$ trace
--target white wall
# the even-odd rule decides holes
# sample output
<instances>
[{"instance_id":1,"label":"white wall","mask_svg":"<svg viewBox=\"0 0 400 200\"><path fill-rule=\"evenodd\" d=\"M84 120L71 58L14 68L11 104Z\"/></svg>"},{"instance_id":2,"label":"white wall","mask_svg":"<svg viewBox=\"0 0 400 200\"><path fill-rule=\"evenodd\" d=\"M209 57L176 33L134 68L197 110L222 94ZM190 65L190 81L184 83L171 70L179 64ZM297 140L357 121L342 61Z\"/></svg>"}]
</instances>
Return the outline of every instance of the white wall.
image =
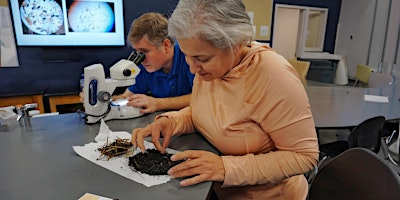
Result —
<instances>
[{"instance_id":1,"label":"white wall","mask_svg":"<svg viewBox=\"0 0 400 200\"><path fill-rule=\"evenodd\" d=\"M363 63L368 65L372 67L374 71L378 72L382 61L382 57L384 52L384 46L386 34L387 21L389 10L389 1L391 0L377 0L379 1L374 0L375 5L374 9L374 13L372 36L370 42L370 46L369 51L368 58L367 62Z\"/></svg>"},{"instance_id":2,"label":"white wall","mask_svg":"<svg viewBox=\"0 0 400 200\"><path fill-rule=\"evenodd\" d=\"M373 26L374 13L375 7L375 0L342 0L342 2L339 20L335 54L341 55L345 55L347 59L348 72L350 77L354 77L357 64L366 64L368 60L368 53L370 44L370 40Z\"/></svg>"},{"instance_id":3,"label":"white wall","mask_svg":"<svg viewBox=\"0 0 400 200\"><path fill-rule=\"evenodd\" d=\"M400 48L400 37L400 4L400 0L392 0L389 5L390 9L389 17L386 36L386 41L384 46L383 57L383 62L388 63L396 64L395 69L396 74L400 76ZM397 56L397 61L396 59Z\"/></svg>"},{"instance_id":4,"label":"white wall","mask_svg":"<svg viewBox=\"0 0 400 200\"><path fill-rule=\"evenodd\" d=\"M340 14L335 53L341 55L346 55L348 62L348 70L350 78L354 77L357 64L365 64L370 66L377 72L381 69L382 63L394 63L396 75L400 75L400 60L399 56L400 50L399 32L400 24L400 0L343 0Z\"/></svg>"}]
</instances>

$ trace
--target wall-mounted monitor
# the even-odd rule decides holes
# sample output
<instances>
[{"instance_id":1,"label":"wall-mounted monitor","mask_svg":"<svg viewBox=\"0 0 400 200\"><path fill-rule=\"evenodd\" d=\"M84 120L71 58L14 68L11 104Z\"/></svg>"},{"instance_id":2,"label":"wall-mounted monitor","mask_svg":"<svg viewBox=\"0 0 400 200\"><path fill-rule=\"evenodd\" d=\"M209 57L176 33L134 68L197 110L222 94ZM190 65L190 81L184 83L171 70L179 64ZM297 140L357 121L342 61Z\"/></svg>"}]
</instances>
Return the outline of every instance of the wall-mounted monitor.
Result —
<instances>
[{"instance_id":1,"label":"wall-mounted monitor","mask_svg":"<svg viewBox=\"0 0 400 200\"><path fill-rule=\"evenodd\" d=\"M123 0L10 0L10 5L12 14L14 29L16 37L17 45L22 46L125 46Z\"/></svg>"}]
</instances>

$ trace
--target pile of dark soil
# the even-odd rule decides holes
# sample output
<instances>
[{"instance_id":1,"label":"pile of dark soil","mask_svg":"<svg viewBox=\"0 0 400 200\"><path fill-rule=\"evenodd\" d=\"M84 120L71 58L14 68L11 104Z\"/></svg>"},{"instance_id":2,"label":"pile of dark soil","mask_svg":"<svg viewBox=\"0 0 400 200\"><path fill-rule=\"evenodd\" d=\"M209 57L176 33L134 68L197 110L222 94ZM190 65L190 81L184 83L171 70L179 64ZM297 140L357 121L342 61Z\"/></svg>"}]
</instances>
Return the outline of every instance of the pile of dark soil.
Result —
<instances>
[{"instance_id":1,"label":"pile of dark soil","mask_svg":"<svg viewBox=\"0 0 400 200\"><path fill-rule=\"evenodd\" d=\"M154 149L149 149L143 153L139 153L129 158L129 166L131 166L137 171L151 175L167 175L167 171L172 167L184 161L171 161L170 158L173 155L168 153L164 154L161 154L158 150Z\"/></svg>"}]
</instances>

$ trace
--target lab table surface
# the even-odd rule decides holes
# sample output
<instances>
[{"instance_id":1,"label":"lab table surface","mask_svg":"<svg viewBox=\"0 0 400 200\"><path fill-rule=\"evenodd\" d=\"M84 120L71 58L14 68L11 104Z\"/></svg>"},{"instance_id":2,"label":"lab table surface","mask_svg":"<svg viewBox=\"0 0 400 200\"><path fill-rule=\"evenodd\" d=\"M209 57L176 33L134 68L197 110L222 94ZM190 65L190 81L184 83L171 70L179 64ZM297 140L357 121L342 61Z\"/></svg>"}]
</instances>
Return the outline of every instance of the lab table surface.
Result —
<instances>
[{"instance_id":1,"label":"lab table surface","mask_svg":"<svg viewBox=\"0 0 400 200\"><path fill-rule=\"evenodd\" d=\"M211 187L211 182L204 182L193 186L183 187L179 185L179 179L172 179L164 184L148 187L126 178L93 163L81 157L74 152L72 146L81 146L93 141L99 130L99 124L87 125L78 113L72 113L31 119L31 126L20 127L16 120L0 128L0 150L1 154L0 175L0 199L50 199L67 200L78 199L87 192L110 198L114 198L122 200L127 199L205 199ZM175 137L171 142L169 147L177 150L198 149L211 151L217 153L216 149L198 133ZM130 133L135 127L143 127L152 122L157 112L149 115L145 115L138 118L126 120L111 120L106 122L111 131L126 131Z\"/></svg>"},{"instance_id":2,"label":"lab table surface","mask_svg":"<svg viewBox=\"0 0 400 200\"><path fill-rule=\"evenodd\" d=\"M400 83L397 83L389 87L379 88L342 87L338 86L314 86L316 85L306 86L306 91L309 99L316 128L339 128L352 127L357 125L366 119L377 116L384 116L387 120L400 119ZM388 98L389 102L386 103L380 102L367 101L364 99L365 95L373 95Z\"/></svg>"}]
</instances>

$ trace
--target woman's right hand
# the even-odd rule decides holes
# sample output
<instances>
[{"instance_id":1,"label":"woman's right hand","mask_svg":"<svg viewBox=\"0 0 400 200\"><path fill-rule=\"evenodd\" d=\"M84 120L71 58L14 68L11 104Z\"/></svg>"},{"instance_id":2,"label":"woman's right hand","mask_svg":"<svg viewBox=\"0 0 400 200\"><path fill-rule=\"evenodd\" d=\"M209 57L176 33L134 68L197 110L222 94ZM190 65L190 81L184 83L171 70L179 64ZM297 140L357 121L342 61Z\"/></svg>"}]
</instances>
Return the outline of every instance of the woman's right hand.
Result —
<instances>
[{"instance_id":1,"label":"woman's right hand","mask_svg":"<svg viewBox=\"0 0 400 200\"><path fill-rule=\"evenodd\" d=\"M170 142L173 135L173 128L171 120L167 117L161 116L154 121L152 125L152 141L154 145L157 150L164 154ZM163 141L161 146L160 139L161 135L163 137Z\"/></svg>"},{"instance_id":2,"label":"woman's right hand","mask_svg":"<svg viewBox=\"0 0 400 200\"><path fill-rule=\"evenodd\" d=\"M162 153L165 153L171 139L173 135L173 129L171 121L166 117L160 117L155 120L155 121L144 128L137 128L132 131L131 141L134 146L137 147L143 152L146 150L144 144L144 138L150 136L151 134L152 140L152 141L156 149ZM161 146L160 139L161 135L163 138L163 142Z\"/></svg>"},{"instance_id":3,"label":"woman's right hand","mask_svg":"<svg viewBox=\"0 0 400 200\"><path fill-rule=\"evenodd\" d=\"M143 128L137 128L132 131L131 138L131 142L134 147L138 147L141 151L142 152L144 152L146 150L144 144L144 138L152 134L151 130L152 132L152 126L154 122Z\"/></svg>"}]
</instances>

